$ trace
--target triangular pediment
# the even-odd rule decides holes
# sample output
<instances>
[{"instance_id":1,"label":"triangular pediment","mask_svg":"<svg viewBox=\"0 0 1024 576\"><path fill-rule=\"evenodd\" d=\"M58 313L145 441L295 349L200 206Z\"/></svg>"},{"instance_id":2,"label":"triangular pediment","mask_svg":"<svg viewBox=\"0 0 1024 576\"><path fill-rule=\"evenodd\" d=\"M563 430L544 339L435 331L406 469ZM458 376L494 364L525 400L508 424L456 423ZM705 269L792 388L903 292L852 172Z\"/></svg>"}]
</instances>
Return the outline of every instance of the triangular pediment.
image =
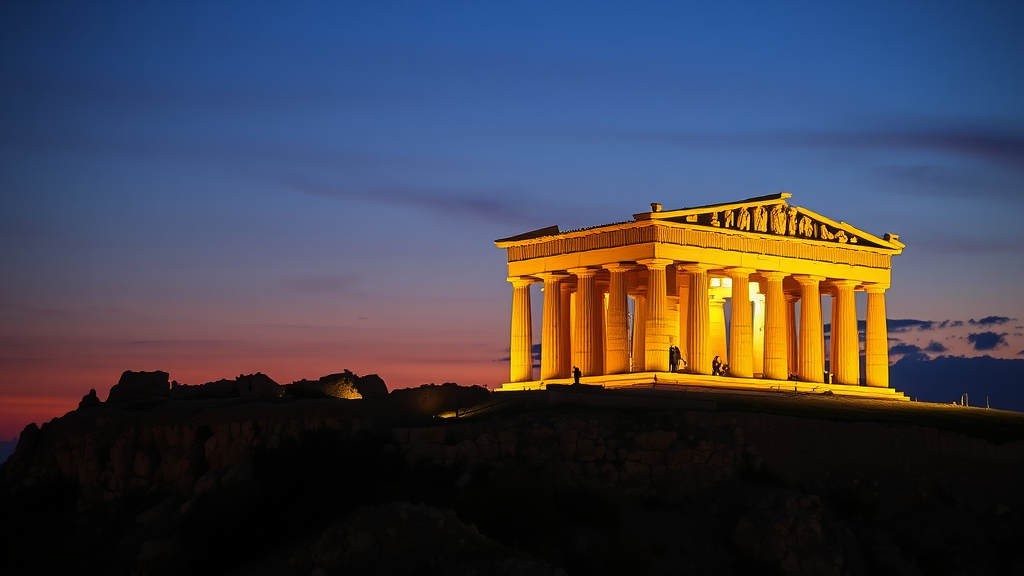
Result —
<instances>
[{"instance_id":1,"label":"triangular pediment","mask_svg":"<svg viewBox=\"0 0 1024 576\"><path fill-rule=\"evenodd\" d=\"M785 192L728 203L716 204L677 210L647 212L633 215L636 220L658 220L733 231L868 247L874 247L901 250L904 246L895 235L886 234L884 238L880 238L843 222L833 220L806 209L790 205L785 201L792 196Z\"/></svg>"}]
</instances>

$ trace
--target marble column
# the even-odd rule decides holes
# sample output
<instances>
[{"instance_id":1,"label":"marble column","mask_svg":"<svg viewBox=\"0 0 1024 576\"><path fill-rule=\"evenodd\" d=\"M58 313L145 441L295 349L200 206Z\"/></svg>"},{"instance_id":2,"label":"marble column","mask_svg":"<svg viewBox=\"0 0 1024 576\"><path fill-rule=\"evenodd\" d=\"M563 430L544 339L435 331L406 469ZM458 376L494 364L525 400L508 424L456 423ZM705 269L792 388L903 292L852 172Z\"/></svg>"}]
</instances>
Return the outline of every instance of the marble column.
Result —
<instances>
[{"instance_id":1,"label":"marble column","mask_svg":"<svg viewBox=\"0 0 1024 576\"><path fill-rule=\"evenodd\" d=\"M889 387L888 345L885 300L885 287L874 284L870 284L865 287L868 296L867 305L866 337L865 348L865 381L868 386L877 387Z\"/></svg>"},{"instance_id":2,"label":"marble column","mask_svg":"<svg viewBox=\"0 0 1024 576\"><path fill-rule=\"evenodd\" d=\"M638 263L645 266L648 272L646 330L645 345L645 370L649 372L667 372L669 368L669 337L666 318L667 311L666 300L666 266L672 264L670 259L651 259L639 260Z\"/></svg>"},{"instance_id":3,"label":"marble column","mask_svg":"<svg viewBox=\"0 0 1024 576\"><path fill-rule=\"evenodd\" d=\"M689 277L681 265L676 266L676 283L678 298L678 318L677 345L683 360L689 363L689 355L687 341L687 336L689 320ZM680 368L685 370L685 365L680 362Z\"/></svg>"},{"instance_id":4,"label":"marble column","mask_svg":"<svg viewBox=\"0 0 1024 576\"><path fill-rule=\"evenodd\" d=\"M830 298L830 331L828 351L828 372L834 379L837 372L836 345L837 341L836 334L836 315L838 310L836 293L833 289L827 292ZM824 337L824 330L823 333L823 350L825 350Z\"/></svg>"},{"instance_id":5,"label":"marble column","mask_svg":"<svg viewBox=\"0 0 1024 576\"><path fill-rule=\"evenodd\" d=\"M593 375L601 375L605 374L605 367L604 363L606 346L605 335L606 309L605 290L608 288L604 282L600 282L595 279L594 290L594 298L595 320L593 327L594 331L593 336L595 358L595 371Z\"/></svg>"},{"instance_id":6,"label":"marble column","mask_svg":"<svg viewBox=\"0 0 1024 576\"><path fill-rule=\"evenodd\" d=\"M541 380L566 377L561 371L564 362L561 357L563 349L561 323L563 315L561 309L562 304L561 281L566 278L566 274L550 273L536 274L544 283L542 326L541 359Z\"/></svg>"},{"instance_id":7,"label":"marble column","mask_svg":"<svg viewBox=\"0 0 1024 576\"><path fill-rule=\"evenodd\" d=\"M530 304L530 285L534 283L535 279L527 277L511 277L507 280L513 284L513 291L510 354L510 382L527 382L533 380L531 303Z\"/></svg>"},{"instance_id":8,"label":"marble column","mask_svg":"<svg viewBox=\"0 0 1024 576\"><path fill-rule=\"evenodd\" d=\"M788 275L782 272L768 271L761 271L760 275L764 280L763 288L766 293L766 314L765 327L764 378L776 380L787 380L787 354L785 317L786 305L783 289L783 279Z\"/></svg>"},{"instance_id":9,"label":"marble column","mask_svg":"<svg viewBox=\"0 0 1024 576\"><path fill-rule=\"evenodd\" d=\"M833 302L836 311L833 315L835 323L831 330L834 341L834 372L838 384L859 385L860 376L859 371L859 346L854 289L858 282L851 280L834 280L833 284L836 290L836 296Z\"/></svg>"},{"instance_id":10,"label":"marble column","mask_svg":"<svg viewBox=\"0 0 1024 576\"><path fill-rule=\"evenodd\" d=\"M575 300L573 335L573 359L572 364L581 370L582 375L589 376L597 375L600 369L598 362L601 358L594 348L601 342L594 342L595 329L594 325L598 320L595 308L595 276L598 270L586 268L576 268L568 271L577 277L577 288Z\"/></svg>"},{"instance_id":11,"label":"marble column","mask_svg":"<svg viewBox=\"0 0 1024 576\"><path fill-rule=\"evenodd\" d=\"M561 346L560 361L558 372L561 377L571 377L572 373L572 344L571 340L572 328L572 298L574 287L571 283L567 281L560 282L561 308L561 315L559 323L560 339Z\"/></svg>"},{"instance_id":12,"label":"marble column","mask_svg":"<svg viewBox=\"0 0 1024 576\"><path fill-rule=\"evenodd\" d=\"M753 307L753 373L756 375L764 375L765 328L765 295L759 291L751 290L751 296ZM751 285L752 289L756 284Z\"/></svg>"},{"instance_id":13,"label":"marble column","mask_svg":"<svg viewBox=\"0 0 1024 576\"><path fill-rule=\"evenodd\" d=\"M630 353L628 327L628 317L627 273L632 267L619 264L611 264L604 267L609 270L610 279L608 300L606 340L607 344L606 373L611 374L617 374L628 373L630 365L629 359Z\"/></svg>"},{"instance_id":14,"label":"marble column","mask_svg":"<svg viewBox=\"0 0 1024 576\"><path fill-rule=\"evenodd\" d=\"M638 292L634 297L634 310L632 344L632 372L642 372L646 371L645 360L646 352L646 320L647 316L646 293Z\"/></svg>"},{"instance_id":15,"label":"marble column","mask_svg":"<svg viewBox=\"0 0 1024 576\"><path fill-rule=\"evenodd\" d=\"M799 296L792 294L785 294L786 306L786 326L787 334L786 338L787 348L787 375L792 375L797 373L798 369L799 356L798 352L799 350L797 334L796 304L799 300Z\"/></svg>"},{"instance_id":16,"label":"marble column","mask_svg":"<svg viewBox=\"0 0 1024 576\"><path fill-rule=\"evenodd\" d=\"M688 327L686 340L687 346L686 358L688 362L688 372L696 374L712 375L712 359L710 355L710 322L708 265L698 264L685 264L681 267L688 273L688 284L689 288L687 309Z\"/></svg>"},{"instance_id":17,"label":"marble column","mask_svg":"<svg viewBox=\"0 0 1024 576\"><path fill-rule=\"evenodd\" d=\"M753 377L752 336L752 313L749 295L749 276L755 270L743 268L730 268L726 270L732 281L732 307L730 333L729 360L730 374L739 377L749 378Z\"/></svg>"},{"instance_id":18,"label":"marble column","mask_svg":"<svg viewBox=\"0 0 1024 576\"><path fill-rule=\"evenodd\" d=\"M801 291L801 306L799 338L800 342L799 365L798 377L801 381L810 382L823 382L824 373L823 350L823 328L821 318L821 304L820 283L823 277L806 275L795 275L794 279L799 283Z\"/></svg>"},{"instance_id":19,"label":"marble column","mask_svg":"<svg viewBox=\"0 0 1024 576\"><path fill-rule=\"evenodd\" d=\"M709 329L710 351L709 355L713 358L718 357L723 364L728 363L728 347L726 335L726 326L724 310L725 299L718 295L712 293L709 297Z\"/></svg>"}]
</instances>

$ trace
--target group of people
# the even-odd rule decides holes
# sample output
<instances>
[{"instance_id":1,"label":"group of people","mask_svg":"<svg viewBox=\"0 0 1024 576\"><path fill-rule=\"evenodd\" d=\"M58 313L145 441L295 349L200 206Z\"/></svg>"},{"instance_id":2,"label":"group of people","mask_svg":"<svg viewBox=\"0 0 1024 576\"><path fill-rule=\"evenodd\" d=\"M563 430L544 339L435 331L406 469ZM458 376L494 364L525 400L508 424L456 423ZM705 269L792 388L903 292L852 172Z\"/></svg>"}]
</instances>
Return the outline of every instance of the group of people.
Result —
<instances>
[{"instance_id":1,"label":"group of people","mask_svg":"<svg viewBox=\"0 0 1024 576\"><path fill-rule=\"evenodd\" d=\"M671 343L669 350L669 371L674 373L686 367L687 362L682 358L680 348ZM729 369L729 365L722 362L720 356L715 355L712 363L713 375L720 376L727 376ZM576 366L572 366L572 373L575 384L580 384L581 370Z\"/></svg>"}]
</instances>

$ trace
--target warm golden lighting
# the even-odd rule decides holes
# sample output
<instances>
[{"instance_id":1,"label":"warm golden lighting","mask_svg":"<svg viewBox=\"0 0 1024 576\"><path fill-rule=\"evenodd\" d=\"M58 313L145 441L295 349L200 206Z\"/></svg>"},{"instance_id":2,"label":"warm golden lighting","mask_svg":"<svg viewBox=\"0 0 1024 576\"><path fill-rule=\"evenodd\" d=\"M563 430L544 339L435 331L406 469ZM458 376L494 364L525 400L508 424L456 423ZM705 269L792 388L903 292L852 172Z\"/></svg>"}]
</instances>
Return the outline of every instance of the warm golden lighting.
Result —
<instances>
[{"instance_id":1,"label":"warm golden lighting","mask_svg":"<svg viewBox=\"0 0 1024 576\"><path fill-rule=\"evenodd\" d=\"M792 195L780 193L737 202L677 210L662 210L660 204L626 222L564 232L554 226L496 241L496 245L507 250L509 281L513 286L510 380L500 390L540 389L549 384L571 384L574 367L580 369L580 383L610 386L673 384L837 394L906 400L906 396L889 388L884 294L890 283L891 259L905 248L896 235L877 236L785 202ZM532 354L533 342L529 285L542 281L543 310L540 379L535 379ZM855 290L868 293L866 367L860 374ZM826 374L821 296L832 297L834 353ZM680 369L670 373L670 351L679 348ZM734 286L742 293L742 307L735 301ZM727 322L726 303L733 312ZM799 302L799 326L794 311Z\"/></svg>"}]
</instances>

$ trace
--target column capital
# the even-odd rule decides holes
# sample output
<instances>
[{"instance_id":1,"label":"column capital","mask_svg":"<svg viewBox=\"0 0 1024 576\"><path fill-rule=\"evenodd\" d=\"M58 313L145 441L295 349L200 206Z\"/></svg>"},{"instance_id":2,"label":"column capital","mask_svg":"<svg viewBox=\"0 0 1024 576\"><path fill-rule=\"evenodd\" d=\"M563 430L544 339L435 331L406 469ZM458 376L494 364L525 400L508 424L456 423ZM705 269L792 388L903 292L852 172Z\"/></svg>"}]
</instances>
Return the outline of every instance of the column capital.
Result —
<instances>
[{"instance_id":1,"label":"column capital","mask_svg":"<svg viewBox=\"0 0 1024 576\"><path fill-rule=\"evenodd\" d=\"M784 272L776 271L763 271L759 270L757 273L764 279L767 281L777 280L781 280L790 275Z\"/></svg>"},{"instance_id":2,"label":"column capital","mask_svg":"<svg viewBox=\"0 0 1024 576\"><path fill-rule=\"evenodd\" d=\"M784 293L784 297L787 303L792 303L796 302L800 300L800 296L796 294L788 293Z\"/></svg>"},{"instance_id":3,"label":"column capital","mask_svg":"<svg viewBox=\"0 0 1024 576\"><path fill-rule=\"evenodd\" d=\"M864 291L868 293L875 293L884 294L889 287L889 286L885 284L873 283L863 284Z\"/></svg>"},{"instance_id":4,"label":"column capital","mask_svg":"<svg viewBox=\"0 0 1024 576\"><path fill-rule=\"evenodd\" d=\"M755 272L755 269L743 267L729 267L724 269L727 275L733 278L742 277L748 277Z\"/></svg>"},{"instance_id":5,"label":"column capital","mask_svg":"<svg viewBox=\"0 0 1024 576\"><path fill-rule=\"evenodd\" d=\"M855 280L847 279L831 279L829 282L834 286L839 287L843 287L847 286L851 287L855 287L860 286L861 282Z\"/></svg>"},{"instance_id":6,"label":"column capital","mask_svg":"<svg viewBox=\"0 0 1024 576\"><path fill-rule=\"evenodd\" d=\"M553 280L561 280L569 277L569 274L564 272L543 272L533 275L546 282Z\"/></svg>"},{"instance_id":7,"label":"column capital","mask_svg":"<svg viewBox=\"0 0 1024 576\"><path fill-rule=\"evenodd\" d=\"M579 268L574 268L568 269L568 272L573 275L583 278L588 277L593 277L598 273L600 269L594 268L581 267Z\"/></svg>"},{"instance_id":8,"label":"column capital","mask_svg":"<svg viewBox=\"0 0 1024 576\"><path fill-rule=\"evenodd\" d=\"M637 260L637 263L644 266L649 269L665 269L669 265L673 264L675 262L671 259L659 258L650 258L646 259Z\"/></svg>"},{"instance_id":9,"label":"column capital","mask_svg":"<svg viewBox=\"0 0 1024 576\"><path fill-rule=\"evenodd\" d=\"M712 266L708 264L698 263L677 263L677 269L681 269L687 273L695 273L706 272L712 268Z\"/></svg>"},{"instance_id":10,"label":"column capital","mask_svg":"<svg viewBox=\"0 0 1024 576\"><path fill-rule=\"evenodd\" d=\"M530 276L511 276L507 277L507 281L513 284L514 287L528 286L537 282L537 278Z\"/></svg>"},{"instance_id":11,"label":"column capital","mask_svg":"<svg viewBox=\"0 0 1024 576\"><path fill-rule=\"evenodd\" d=\"M616 262L602 265L602 268L606 269L612 272L627 272L632 270L636 267L634 264L621 262Z\"/></svg>"},{"instance_id":12,"label":"column capital","mask_svg":"<svg viewBox=\"0 0 1024 576\"><path fill-rule=\"evenodd\" d=\"M793 275L792 278L802 285L817 285L821 282L825 280L825 277L820 276L808 275Z\"/></svg>"}]
</instances>

